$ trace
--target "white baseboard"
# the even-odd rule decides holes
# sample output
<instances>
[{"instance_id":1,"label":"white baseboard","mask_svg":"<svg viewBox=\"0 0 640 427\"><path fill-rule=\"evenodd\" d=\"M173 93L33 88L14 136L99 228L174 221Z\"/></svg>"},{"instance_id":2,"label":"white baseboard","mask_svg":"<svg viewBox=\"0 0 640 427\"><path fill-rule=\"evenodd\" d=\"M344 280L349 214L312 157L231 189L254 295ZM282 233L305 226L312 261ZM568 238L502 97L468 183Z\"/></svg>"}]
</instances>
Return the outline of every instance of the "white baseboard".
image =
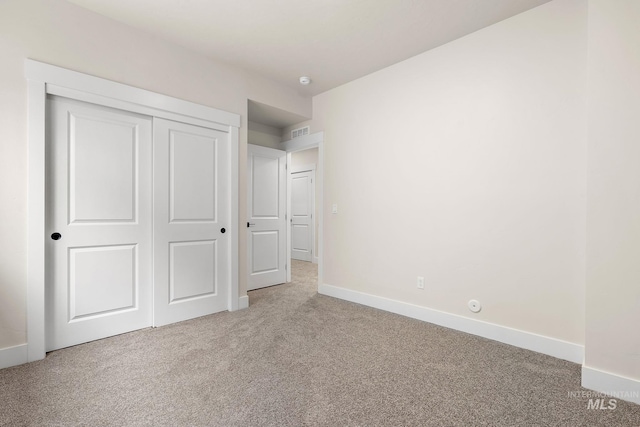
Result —
<instances>
[{"instance_id":1,"label":"white baseboard","mask_svg":"<svg viewBox=\"0 0 640 427\"><path fill-rule=\"evenodd\" d=\"M23 344L21 345L0 349L0 369L2 369L26 363L28 362L27 348L27 344Z\"/></svg>"},{"instance_id":2,"label":"white baseboard","mask_svg":"<svg viewBox=\"0 0 640 427\"><path fill-rule=\"evenodd\" d=\"M239 297L239 301L238 308L239 310L248 308L249 306L249 297L247 295Z\"/></svg>"},{"instance_id":3,"label":"white baseboard","mask_svg":"<svg viewBox=\"0 0 640 427\"><path fill-rule=\"evenodd\" d=\"M408 303L351 290L322 283L317 291L321 294L334 297L431 323L479 336L576 363L583 364L584 346L528 332L444 312Z\"/></svg>"},{"instance_id":4,"label":"white baseboard","mask_svg":"<svg viewBox=\"0 0 640 427\"><path fill-rule=\"evenodd\" d=\"M319 260L317 256L313 256L312 261L312 263L317 264L319 263Z\"/></svg>"},{"instance_id":5,"label":"white baseboard","mask_svg":"<svg viewBox=\"0 0 640 427\"><path fill-rule=\"evenodd\" d=\"M613 398L617 398L638 404L640 404L640 381L620 376L582 365L582 387L609 395Z\"/></svg>"}]
</instances>

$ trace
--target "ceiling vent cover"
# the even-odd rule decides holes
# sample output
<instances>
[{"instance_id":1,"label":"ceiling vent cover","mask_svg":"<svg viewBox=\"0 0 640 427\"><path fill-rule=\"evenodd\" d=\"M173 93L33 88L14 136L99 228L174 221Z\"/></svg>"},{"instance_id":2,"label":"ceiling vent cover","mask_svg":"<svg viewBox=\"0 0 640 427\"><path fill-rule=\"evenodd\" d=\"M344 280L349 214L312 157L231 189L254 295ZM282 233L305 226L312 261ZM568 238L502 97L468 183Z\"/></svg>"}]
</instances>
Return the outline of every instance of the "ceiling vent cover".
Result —
<instances>
[{"instance_id":1,"label":"ceiling vent cover","mask_svg":"<svg viewBox=\"0 0 640 427\"><path fill-rule=\"evenodd\" d=\"M308 126L300 128L296 129L295 129L291 131L291 139L292 139L309 134L310 128L309 126Z\"/></svg>"}]
</instances>

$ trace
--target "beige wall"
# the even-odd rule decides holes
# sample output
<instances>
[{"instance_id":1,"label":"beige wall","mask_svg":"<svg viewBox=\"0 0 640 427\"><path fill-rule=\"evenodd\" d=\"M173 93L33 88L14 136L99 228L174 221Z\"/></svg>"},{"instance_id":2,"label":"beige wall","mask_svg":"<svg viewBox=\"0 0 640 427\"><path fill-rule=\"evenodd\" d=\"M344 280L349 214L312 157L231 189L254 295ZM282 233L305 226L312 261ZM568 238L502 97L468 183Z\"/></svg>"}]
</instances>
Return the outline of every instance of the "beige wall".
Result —
<instances>
[{"instance_id":1,"label":"beige wall","mask_svg":"<svg viewBox=\"0 0 640 427\"><path fill-rule=\"evenodd\" d=\"M242 128L240 134L240 224L244 223L246 210L245 183L248 98L308 117L311 113L311 102L291 90L258 76L205 58L141 32L60 0L2 0L0 4L0 94L0 201L0 235L5 243L0 248L0 349L25 343L26 316L27 156L27 97L23 66L25 57L232 112L242 115ZM240 228L240 243L241 295L246 287L246 229Z\"/></svg>"},{"instance_id":2,"label":"beige wall","mask_svg":"<svg viewBox=\"0 0 640 427\"><path fill-rule=\"evenodd\" d=\"M324 210L324 283L431 308L579 344L584 342L586 139L587 3L581 0L558 0L542 6L448 44L314 97L312 131L324 131L325 153ZM467 308L467 300L474 298L483 304L482 312L473 315ZM426 290L416 289L416 276L425 276ZM338 214L330 214L333 203L338 205Z\"/></svg>"},{"instance_id":3,"label":"beige wall","mask_svg":"<svg viewBox=\"0 0 640 427\"><path fill-rule=\"evenodd\" d=\"M640 2L636 0L589 0L589 138L587 228L587 278L586 343L585 366L629 378L640 380L640 268L640 9Z\"/></svg>"},{"instance_id":4,"label":"beige wall","mask_svg":"<svg viewBox=\"0 0 640 427\"><path fill-rule=\"evenodd\" d=\"M248 126L247 143L277 149L282 149L281 144L281 129L276 128L261 124L249 121Z\"/></svg>"},{"instance_id":5,"label":"beige wall","mask_svg":"<svg viewBox=\"0 0 640 427\"><path fill-rule=\"evenodd\" d=\"M317 167L318 161L318 148L309 149L295 152L292 153L292 166L316 165Z\"/></svg>"},{"instance_id":6,"label":"beige wall","mask_svg":"<svg viewBox=\"0 0 640 427\"><path fill-rule=\"evenodd\" d=\"M292 153L291 160L292 166L296 166L315 165L317 170L319 152L318 148L313 148ZM318 236L319 230L318 215L319 201L318 203L319 195L316 185L317 183L317 178L314 182L314 188L316 188L314 204L314 227L315 231L314 240L314 257L318 258Z\"/></svg>"}]
</instances>

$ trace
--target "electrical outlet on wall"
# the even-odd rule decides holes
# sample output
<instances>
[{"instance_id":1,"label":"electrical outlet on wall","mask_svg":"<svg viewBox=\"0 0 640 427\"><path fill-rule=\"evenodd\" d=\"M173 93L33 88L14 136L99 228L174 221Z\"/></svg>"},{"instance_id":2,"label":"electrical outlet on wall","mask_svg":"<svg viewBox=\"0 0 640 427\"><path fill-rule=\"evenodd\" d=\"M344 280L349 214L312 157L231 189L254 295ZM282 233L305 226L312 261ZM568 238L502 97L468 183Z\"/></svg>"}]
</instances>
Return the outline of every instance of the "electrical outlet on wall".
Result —
<instances>
[{"instance_id":1,"label":"electrical outlet on wall","mask_svg":"<svg viewBox=\"0 0 640 427\"><path fill-rule=\"evenodd\" d=\"M425 287L424 277L420 276L418 276L417 279L417 288L420 289L424 289Z\"/></svg>"}]
</instances>

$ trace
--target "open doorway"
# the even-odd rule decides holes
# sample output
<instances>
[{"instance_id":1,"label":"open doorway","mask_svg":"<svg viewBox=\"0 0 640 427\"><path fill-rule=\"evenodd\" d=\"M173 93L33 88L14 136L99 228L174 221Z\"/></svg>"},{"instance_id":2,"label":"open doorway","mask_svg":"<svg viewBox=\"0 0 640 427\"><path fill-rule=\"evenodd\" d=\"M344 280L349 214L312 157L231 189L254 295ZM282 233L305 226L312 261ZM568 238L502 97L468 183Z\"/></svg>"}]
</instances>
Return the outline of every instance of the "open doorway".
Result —
<instances>
[{"instance_id":1,"label":"open doorway","mask_svg":"<svg viewBox=\"0 0 640 427\"><path fill-rule=\"evenodd\" d=\"M323 132L310 133L309 119L254 101L248 100L248 143L250 148L254 144L258 150L286 153L286 189L278 194L286 195L286 215L282 233L258 233L259 226L255 212L248 212L246 234L248 251L247 266L248 290L257 288L252 285L252 277L263 276L275 269L275 260L281 258L273 256L274 250L252 251L252 245L259 236L264 240L270 236L283 236L272 241L286 242L285 258L286 282L292 282L292 272L295 279L312 280L316 288L321 279L322 265L322 178ZM251 153L249 153L247 183L249 187L257 182L261 188L269 181L265 178L256 179L251 174ZM273 262L267 268L263 268L265 263L258 262L253 259L255 254L263 254ZM283 282L277 280L267 283L262 283L259 287L275 285ZM261 196L264 192L257 192L248 188L248 195ZM293 198L294 210L292 215L292 187L295 187ZM263 168L265 161L261 161L259 171L264 172ZM247 207L254 205L248 200ZM299 132L301 127L305 132ZM269 174L275 177L279 174Z\"/></svg>"},{"instance_id":2,"label":"open doorway","mask_svg":"<svg viewBox=\"0 0 640 427\"><path fill-rule=\"evenodd\" d=\"M318 228L318 217L316 196L317 192L316 185L316 172L318 160L318 147L307 149L291 153L290 177L291 207L291 259L311 262L317 264L318 260L317 256L318 252L317 242Z\"/></svg>"},{"instance_id":3,"label":"open doorway","mask_svg":"<svg viewBox=\"0 0 640 427\"><path fill-rule=\"evenodd\" d=\"M288 281L297 282L301 280L305 281L315 273L315 283L322 284L322 253L323 243L322 239L323 221L323 133L319 132L292 139L282 143L287 153L288 174L287 199L287 206L289 222L288 245L289 262L292 267L289 271Z\"/></svg>"},{"instance_id":4,"label":"open doorway","mask_svg":"<svg viewBox=\"0 0 640 427\"><path fill-rule=\"evenodd\" d=\"M317 182L316 175L318 160L318 147L313 147L291 153L290 160L288 187L290 202L290 214L289 229L291 265L291 281L295 283L304 283L313 277L317 281L318 248L317 244L318 228L318 218L316 194L318 193L316 186Z\"/></svg>"}]
</instances>

